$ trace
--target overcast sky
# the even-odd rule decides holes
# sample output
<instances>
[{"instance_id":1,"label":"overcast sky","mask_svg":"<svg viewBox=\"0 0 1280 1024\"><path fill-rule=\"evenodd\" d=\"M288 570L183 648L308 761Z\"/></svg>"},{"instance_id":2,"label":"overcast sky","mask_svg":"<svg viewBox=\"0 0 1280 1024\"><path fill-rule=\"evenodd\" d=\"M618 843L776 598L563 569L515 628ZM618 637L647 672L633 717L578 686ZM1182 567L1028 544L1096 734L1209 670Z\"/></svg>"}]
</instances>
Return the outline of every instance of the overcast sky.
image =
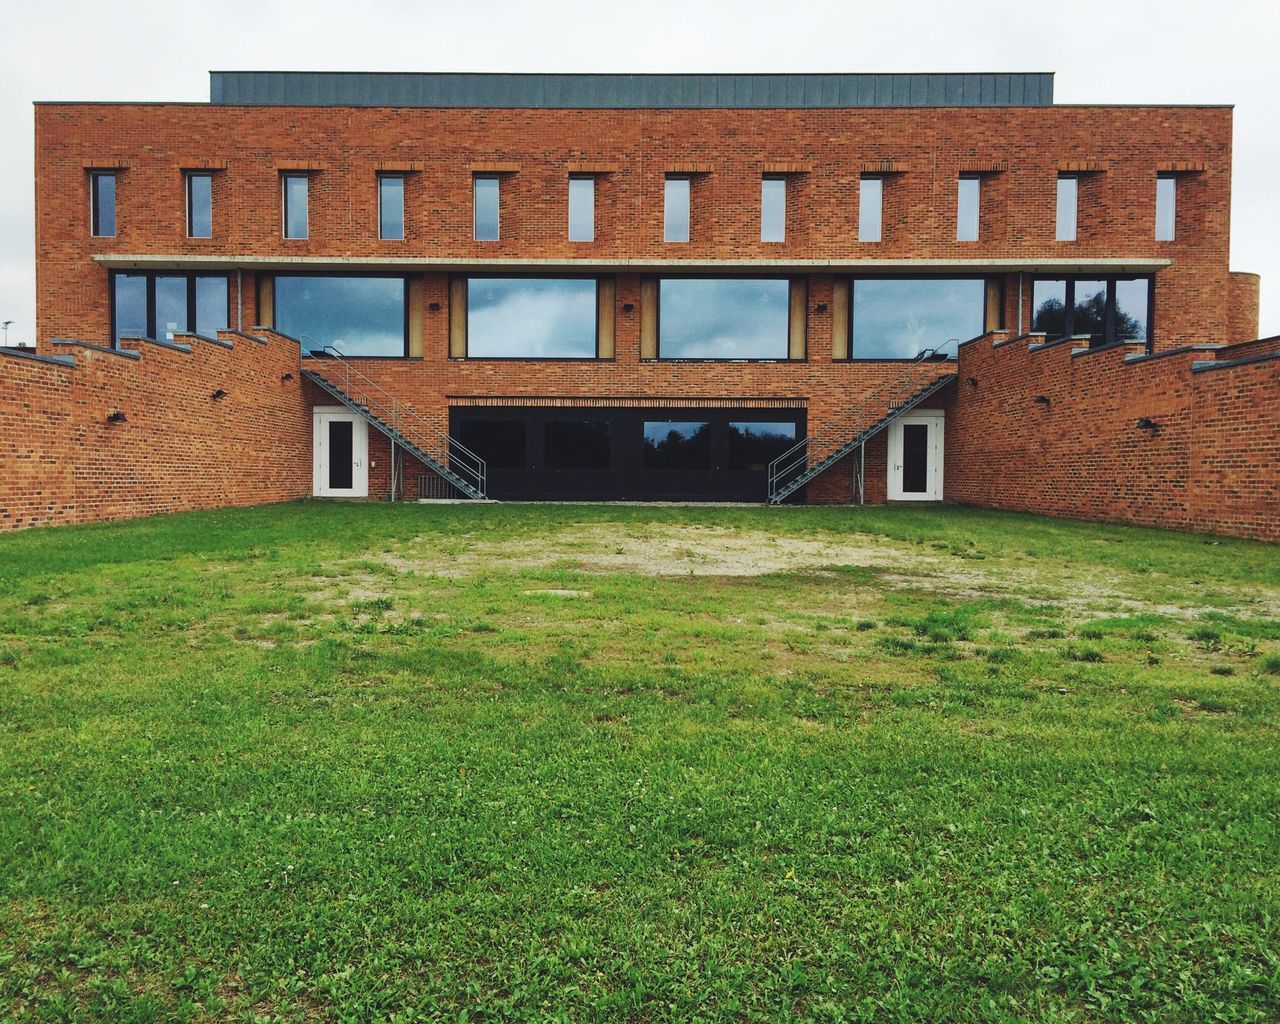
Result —
<instances>
[{"instance_id":1,"label":"overcast sky","mask_svg":"<svg viewBox=\"0 0 1280 1024\"><path fill-rule=\"evenodd\" d=\"M1262 333L1280 334L1280 77L1276 73L1280 21L1275 0L1153 2L1069 0L916 0L908 4L811 0L801 5L753 0L610 2L599 0L414 0L407 2L223 0L219 3L140 0L6 3L0 62L0 320L13 320L9 342L34 340L32 100L207 100L209 69L629 72L792 72L1055 71L1058 103L1232 103L1236 105L1232 268L1263 274Z\"/></svg>"}]
</instances>

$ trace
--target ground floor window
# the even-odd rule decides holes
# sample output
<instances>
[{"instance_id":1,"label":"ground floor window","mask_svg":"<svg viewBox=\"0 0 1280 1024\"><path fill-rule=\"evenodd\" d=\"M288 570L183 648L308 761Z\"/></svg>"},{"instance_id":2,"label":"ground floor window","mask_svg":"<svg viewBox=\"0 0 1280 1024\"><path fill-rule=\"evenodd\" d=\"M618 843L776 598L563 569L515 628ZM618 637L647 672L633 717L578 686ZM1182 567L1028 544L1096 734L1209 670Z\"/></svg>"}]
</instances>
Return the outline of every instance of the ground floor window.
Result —
<instances>
[{"instance_id":1,"label":"ground floor window","mask_svg":"<svg viewBox=\"0 0 1280 1024\"><path fill-rule=\"evenodd\" d=\"M789 351L790 281L783 278L668 278L659 280L658 357L665 359L787 359Z\"/></svg>"},{"instance_id":2,"label":"ground floor window","mask_svg":"<svg viewBox=\"0 0 1280 1024\"><path fill-rule=\"evenodd\" d=\"M1080 277L1037 279L1032 288L1032 331L1045 333L1050 341L1068 337L1087 337L1091 347L1127 340L1137 340L1149 343L1151 339L1152 295L1150 278Z\"/></svg>"},{"instance_id":3,"label":"ground floor window","mask_svg":"<svg viewBox=\"0 0 1280 1024\"><path fill-rule=\"evenodd\" d=\"M331 347L345 356L370 357L404 357L407 353L407 282L405 276L348 275L344 276L297 275L277 275L274 280L275 328L301 342L305 351Z\"/></svg>"},{"instance_id":4,"label":"ground floor window","mask_svg":"<svg viewBox=\"0 0 1280 1024\"><path fill-rule=\"evenodd\" d=\"M850 358L875 360L910 359L929 349L955 358L958 343L981 335L985 328L986 278L856 278L852 284L850 319L851 339Z\"/></svg>"},{"instance_id":5,"label":"ground floor window","mask_svg":"<svg viewBox=\"0 0 1280 1024\"><path fill-rule=\"evenodd\" d=\"M210 337L229 326L229 289L226 275L179 273L134 273L114 272L111 281L112 339L117 347L123 338L140 337L171 341L179 334L193 333Z\"/></svg>"}]
</instances>

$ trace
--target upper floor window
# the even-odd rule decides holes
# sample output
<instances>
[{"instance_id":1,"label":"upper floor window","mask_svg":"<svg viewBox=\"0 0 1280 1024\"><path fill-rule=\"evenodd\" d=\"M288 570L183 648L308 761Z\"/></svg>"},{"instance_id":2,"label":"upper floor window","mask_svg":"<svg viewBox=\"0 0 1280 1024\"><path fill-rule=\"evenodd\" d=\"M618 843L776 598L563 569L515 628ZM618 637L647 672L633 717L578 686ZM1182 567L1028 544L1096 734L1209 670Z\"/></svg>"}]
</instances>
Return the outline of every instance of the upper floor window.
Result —
<instances>
[{"instance_id":1,"label":"upper floor window","mask_svg":"<svg viewBox=\"0 0 1280 1024\"><path fill-rule=\"evenodd\" d=\"M274 326L283 333L301 340L305 352L330 346L346 356L375 357L405 357L408 350L408 282L404 276L355 275L277 275L274 280Z\"/></svg>"},{"instance_id":2,"label":"upper floor window","mask_svg":"<svg viewBox=\"0 0 1280 1024\"><path fill-rule=\"evenodd\" d=\"M598 283L592 278L501 278L473 277L466 280L466 356L476 358L593 358L597 357L598 309Z\"/></svg>"},{"instance_id":3,"label":"upper floor window","mask_svg":"<svg viewBox=\"0 0 1280 1024\"><path fill-rule=\"evenodd\" d=\"M1077 235L1079 178L1072 174L1059 175L1057 182L1056 217L1056 241L1076 241Z\"/></svg>"},{"instance_id":4,"label":"upper floor window","mask_svg":"<svg viewBox=\"0 0 1280 1024\"><path fill-rule=\"evenodd\" d=\"M789 354L791 282L784 278L664 278L659 281L658 357L665 359L787 359Z\"/></svg>"},{"instance_id":5,"label":"upper floor window","mask_svg":"<svg viewBox=\"0 0 1280 1024\"><path fill-rule=\"evenodd\" d=\"M851 359L913 359L929 349L955 358L958 342L979 336L984 330L986 281L982 278L893 278L868 277L855 279L852 284L850 316Z\"/></svg>"},{"instance_id":6,"label":"upper floor window","mask_svg":"<svg viewBox=\"0 0 1280 1024\"><path fill-rule=\"evenodd\" d=\"M568 181L568 236L570 241L579 242L593 242L595 235L595 179L591 176L573 176Z\"/></svg>"},{"instance_id":7,"label":"upper floor window","mask_svg":"<svg viewBox=\"0 0 1280 1024\"><path fill-rule=\"evenodd\" d=\"M282 179L282 194L284 237L292 239L305 239L309 237L308 191L309 181L307 174L283 174Z\"/></svg>"},{"instance_id":8,"label":"upper floor window","mask_svg":"<svg viewBox=\"0 0 1280 1024\"><path fill-rule=\"evenodd\" d=\"M94 237L114 237L116 233L116 177L115 173L95 172L90 175L91 220L91 232Z\"/></svg>"},{"instance_id":9,"label":"upper floor window","mask_svg":"<svg viewBox=\"0 0 1280 1024\"><path fill-rule=\"evenodd\" d=\"M474 239L478 241L497 241L500 236L500 182L497 175L478 175L473 176L474 234Z\"/></svg>"},{"instance_id":10,"label":"upper floor window","mask_svg":"<svg viewBox=\"0 0 1280 1024\"><path fill-rule=\"evenodd\" d=\"M405 236L405 214L404 193L405 179L402 175L385 174L378 176L379 229L379 238L385 240L402 240Z\"/></svg>"},{"instance_id":11,"label":"upper floor window","mask_svg":"<svg viewBox=\"0 0 1280 1024\"><path fill-rule=\"evenodd\" d=\"M787 179L780 176L767 176L762 178L761 199L761 242L785 242Z\"/></svg>"},{"instance_id":12,"label":"upper floor window","mask_svg":"<svg viewBox=\"0 0 1280 1024\"><path fill-rule=\"evenodd\" d=\"M186 177L187 221L187 236L194 238L212 238L212 175L208 173L189 172Z\"/></svg>"},{"instance_id":13,"label":"upper floor window","mask_svg":"<svg viewBox=\"0 0 1280 1024\"><path fill-rule=\"evenodd\" d=\"M229 304L228 279L225 274L143 273L114 272L112 283L111 304L113 340L118 348L121 339L136 337L173 341L177 335L191 332L211 338L228 326Z\"/></svg>"},{"instance_id":14,"label":"upper floor window","mask_svg":"<svg viewBox=\"0 0 1280 1024\"><path fill-rule=\"evenodd\" d=\"M980 232L980 216L981 178L975 174L964 174L958 178L957 207L957 241L978 241Z\"/></svg>"},{"instance_id":15,"label":"upper floor window","mask_svg":"<svg viewBox=\"0 0 1280 1024\"><path fill-rule=\"evenodd\" d=\"M691 201L691 179L686 176L667 176L665 180L664 197L664 242L686 242L690 241Z\"/></svg>"},{"instance_id":16,"label":"upper floor window","mask_svg":"<svg viewBox=\"0 0 1280 1024\"><path fill-rule=\"evenodd\" d=\"M1146 278L1093 278L1074 277L1061 279L1038 279L1032 285L1032 331L1045 333L1050 341L1070 336L1088 340L1089 348L1120 341L1135 340L1150 342L1151 302L1150 280Z\"/></svg>"},{"instance_id":17,"label":"upper floor window","mask_svg":"<svg viewBox=\"0 0 1280 1024\"><path fill-rule=\"evenodd\" d=\"M882 241L883 199L883 177L864 174L859 180L859 208L858 241L863 242L878 242Z\"/></svg>"},{"instance_id":18,"label":"upper floor window","mask_svg":"<svg viewBox=\"0 0 1280 1024\"><path fill-rule=\"evenodd\" d=\"M1177 179L1175 175L1163 173L1157 176L1156 191L1156 226L1155 239L1161 241L1175 241L1176 231L1176 189Z\"/></svg>"}]
</instances>

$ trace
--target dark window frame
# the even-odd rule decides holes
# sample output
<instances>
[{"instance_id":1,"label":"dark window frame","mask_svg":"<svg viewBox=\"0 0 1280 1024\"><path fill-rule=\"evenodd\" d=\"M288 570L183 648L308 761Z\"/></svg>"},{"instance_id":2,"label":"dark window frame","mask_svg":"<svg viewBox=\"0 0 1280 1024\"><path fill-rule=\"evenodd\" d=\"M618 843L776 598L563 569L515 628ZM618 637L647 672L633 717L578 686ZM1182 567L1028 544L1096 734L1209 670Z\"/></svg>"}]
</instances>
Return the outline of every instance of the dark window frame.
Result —
<instances>
[{"instance_id":1,"label":"dark window frame","mask_svg":"<svg viewBox=\"0 0 1280 1024\"><path fill-rule=\"evenodd\" d=\"M662 241L663 245L684 245L691 244L693 240L693 192L694 174L685 172L672 172L664 174L663 181L663 220ZM686 237L682 239L668 239L667 204L667 195L668 183L672 181L685 181L687 188L686 219Z\"/></svg>"},{"instance_id":2,"label":"dark window frame","mask_svg":"<svg viewBox=\"0 0 1280 1024\"><path fill-rule=\"evenodd\" d=\"M874 245L882 244L885 240L886 235L885 226L885 195L887 188L889 174L883 173L866 172L859 175L857 199L858 219L855 242L859 244ZM869 181L876 181L879 185L878 233L876 239L869 239L862 236L864 224L862 213L863 197L863 183Z\"/></svg>"},{"instance_id":3,"label":"dark window frame","mask_svg":"<svg viewBox=\"0 0 1280 1024\"><path fill-rule=\"evenodd\" d=\"M109 320L111 347L119 349L120 340L117 336L116 279L120 276L144 278L146 283L146 338L158 341L156 318L156 278L161 277L186 278L187 330L178 332L203 337L207 336L197 334L196 279L200 277L221 278L227 282L227 321L229 330L231 322L231 296L230 275L225 273L198 271L169 270L127 271L111 270L108 276Z\"/></svg>"},{"instance_id":4,"label":"dark window frame","mask_svg":"<svg viewBox=\"0 0 1280 1024\"><path fill-rule=\"evenodd\" d=\"M955 241L960 244L970 244L982 241L982 212L984 185L984 175L979 172L962 172L957 175L956 186L957 205L956 210L956 236ZM961 212L960 203L961 183L966 181L972 181L976 183L976 188L974 218L974 233L973 238L961 238L961 232L962 223L960 218Z\"/></svg>"},{"instance_id":5,"label":"dark window frame","mask_svg":"<svg viewBox=\"0 0 1280 1024\"><path fill-rule=\"evenodd\" d=\"M655 326L656 330L656 356L641 362L652 363L784 363L799 364L808 362L808 344L803 358L790 358L791 312L791 290L797 280L807 281L806 275L770 274L668 274L657 277ZM662 284L663 280L704 280L708 281L731 280L782 280L788 283L787 302L787 325L784 337L784 348L788 354L780 357L707 357L663 356L662 351ZM806 302L805 316L807 321L808 311Z\"/></svg>"},{"instance_id":6,"label":"dark window frame","mask_svg":"<svg viewBox=\"0 0 1280 1024\"><path fill-rule=\"evenodd\" d=\"M790 182L790 176L784 173L763 173L761 177L760 228L760 236L759 240L762 245L779 245L786 244L788 231L788 212L791 187ZM780 182L782 186L781 194L782 200L781 218L782 222L782 237L775 239L764 239L765 219L765 183L771 181Z\"/></svg>"},{"instance_id":7,"label":"dark window frame","mask_svg":"<svg viewBox=\"0 0 1280 1024\"><path fill-rule=\"evenodd\" d=\"M118 210L119 206L119 174L113 170L94 170L89 173L90 222L91 236L98 238L117 238L119 226ZM99 181L108 178L112 179L112 229L110 233L104 233L100 230L101 222L101 206L98 188Z\"/></svg>"},{"instance_id":8,"label":"dark window frame","mask_svg":"<svg viewBox=\"0 0 1280 1024\"><path fill-rule=\"evenodd\" d=\"M600 357L600 289L601 281L613 275L565 273L532 275L515 271L516 272L459 274L451 275L450 290L452 294L452 281L463 280L466 297L466 306L464 312L466 318L466 353L461 357L453 357L456 361L467 360L475 362L491 361L496 362L573 363L616 362L616 336L615 341L615 356L607 359ZM595 285L594 324L595 356L475 356L470 354L470 280L496 280L500 279L515 280L591 280Z\"/></svg>"},{"instance_id":9,"label":"dark window frame","mask_svg":"<svg viewBox=\"0 0 1280 1024\"><path fill-rule=\"evenodd\" d=\"M285 171L280 173L281 209L282 221L281 226L283 239L293 241L305 241L310 239L310 176L309 172L293 171ZM301 235L289 235L289 197L288 182L293 179L302 179L306 186L306 233Z\"/></svg>"},{"instance_id":10,"label":"dark window frame","mask_svg":"<svg viewBox=\"0 0 1280 1024\"><path fill-rule=\"evenodd\" d=\"M919 357L857 357L854 352L854 331L856 320L855 314L854 285L859 280L910 280L917 281L960 280L981 280L983 284L983 317L985 329L986 291L993 279L1001 281L1001 308L1004 297L1002 276L994 274L954 273L914 274L888 273L864 273L835 278L835 285L848 287L847 346L848 355L832 361L839 363L910 363ZM970 339L960 338L960 343Z\"/></svg>"},{"instance_id":11,"label":"dark window frame","mask_svg":"<svg viewBox=\"0 0 1280 1024\"><path fill-rule=\"evenodd\" d=\"M576 245L582 245L593 244L597 239L597 212L598 174L583 172L573 172L568 175L566 187L566 236L568 241ZM590 209L591 215L591 239L573 239L572 201L573 181L588 181L592 184Z\"/></svg>"},{"instance_id":12,"label":"dark window frame","mask_svg":"<svg viewBox=\"0 0 1280 1024\"><path fill-rule=\"evenodd\" d=\"M1178 180L1179 175L1175 172L1157 172L1156 179L1155 224L1154 240L1158 242L1169 243L1178 241L1178 218L1177 214L1179 185ZM1171 183L1172 220L1170 234L1166 237L1161 234L1160 186L1162 181L1167 181Z\"/></svg>"},{"instance_id":13,"label":"dark window frame","mask_svg":"<svg viewBox=\"0 0 1280 1024\"><path fill-rule=\"evenodd\" d=\"M1055 181L1054 224L1054 242L1065 244L1079 243L1080 238L1080 214L1081 188L1085 175L1081 172L1058 172ZM1074 210L1072 222L1072 238L1061 238L1059 230L1059 213L1061 189L1061 183L1066 180L1074 181Z\"/></svg>"},{"instance_id":14,"label":"dark window frame","mask_svg":"<svg viewBox=\"0 0 1280 1024\"><path fill-rule=\"evenodd\" d=\"M1034 286L1037 281L1066 282L1066 292L1064 314L1064 334L1056 338L1046 336L1046 341L1051 343L1079 336L1074 333L1075 299L1075 284L1080 281L1105 283L1107 295L1104 316L1104 340L1099 344L1089 346L1093 348L1108 347L1128 339L1116 338L1116 286L1119 281L1143 280L1147 282L1146 338L1145 343L1147 353L1153 351L1155 336L1155 276L1151 274L1105 274L1076 273L1072 274L1031 274L1031 308L1029 320L1033 327L1036 313L1034 306Z\"/></svg>"},{"instance_id":15,"label":"dark window frame","mask_svg":"<svg viewBox=\"0 0 1280 1024\"><path fill-rule=\"evenodd\" d=\"M472 242L491 243L502 241L502 174L498 172L473 172L472 177ZM494 233L492 238L481 238L479 231L479 210L477 184L481 181L493 181L495 185Z\"/></svg>"},{"instance_id":16,"label":"dark window frame","mask_svg":"<svg viewBox=\"0 0 1280 1024\"><path fill-rule=\"evenodd\" d=\"M408 236L407 201L407 174L403 172L393 172L389 171L376 173L378 236L379 241L406 241ZM383 232L383 213L384 209L383 184L387 180L396 180L400 182L400 223L401 231L398 237L387 236Z\"/></svg>"},{"instance_id":17,"label":"dark window frame","mask_svg":"<svg viewBox=\"0 0 1280 1024\"><path fill-rule=\"evenodd\" d=\"M402 326L404 342L401 355L343 355L346 360L360 360L423 359L409 354L410 328L410 309L409 282L413 275L406 273L392 273L377 271L346 271L338 272L322 269L290 269L286 272L278 271L272 274L275 326L279 326L278 293L276 289L276 280L281 277L354 278L396 279L403 281L403 311ZM302 358L321 358L311 356L313 350L306 348L301 338L297 339L302 345Z\"/></svg>"},{"instance_id":18,"label":"dark window frame","mask_svg":"<svg viewBox=\"0 0 1280 1024\"><path fill-rule=\"evenodd\" d=\"M186 200L186 237L190 239L201 239L212 238L214 233L213 224L213 172L203 170L186 170L184 174L184 180ZM192 186L195 178L206 178L209 182L209 232L206 236L194 234L193 227L194 222L193 213L194 206Z\"/></svg>"}]
</instances>

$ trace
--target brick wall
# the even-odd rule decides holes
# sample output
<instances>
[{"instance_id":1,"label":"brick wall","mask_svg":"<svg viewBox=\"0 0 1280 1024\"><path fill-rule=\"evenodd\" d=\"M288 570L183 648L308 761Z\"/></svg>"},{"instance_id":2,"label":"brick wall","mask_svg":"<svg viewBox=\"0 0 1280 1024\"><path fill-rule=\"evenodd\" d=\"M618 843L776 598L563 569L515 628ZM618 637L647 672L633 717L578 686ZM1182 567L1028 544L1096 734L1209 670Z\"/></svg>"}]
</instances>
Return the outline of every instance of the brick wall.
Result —
<instances>
[{"instance_id":1,"label":"brick wall","mask_svg":"<svg viewBox=\"0 0 1280 1024\"><path fill-rule=\"evenodd\" d=\"M75 359L73 367L0 353L0 460L0 530L289 500L311 493L311 412L300 377L297 346L277 340L265 342L227 332L220 343L187 337L190 351L141 341L126 344L139 358L79 345L54 345L58 357ZM108 423L108 415L123 411L125 423ZM228 393L217 401L210 396L219 389Z\"/></svg>"},{"instance_id":2,"label":"brick wall","mask_svg":"<svg viewBox=\"0 0 1280 1024\"><path fill-rule=\"evenodd\" d=\"M1040 336L983 338L962 346L946 424L945 491L950 501L1082 519L1111 521L1280 540L1280 338L1245 345L1133 358L1138 349L1123 346L1077 354L1070 341L1046 346ZM1144 430L1136 424L1144 417L1158 426Z\"/></svg>"}]
</instances>

